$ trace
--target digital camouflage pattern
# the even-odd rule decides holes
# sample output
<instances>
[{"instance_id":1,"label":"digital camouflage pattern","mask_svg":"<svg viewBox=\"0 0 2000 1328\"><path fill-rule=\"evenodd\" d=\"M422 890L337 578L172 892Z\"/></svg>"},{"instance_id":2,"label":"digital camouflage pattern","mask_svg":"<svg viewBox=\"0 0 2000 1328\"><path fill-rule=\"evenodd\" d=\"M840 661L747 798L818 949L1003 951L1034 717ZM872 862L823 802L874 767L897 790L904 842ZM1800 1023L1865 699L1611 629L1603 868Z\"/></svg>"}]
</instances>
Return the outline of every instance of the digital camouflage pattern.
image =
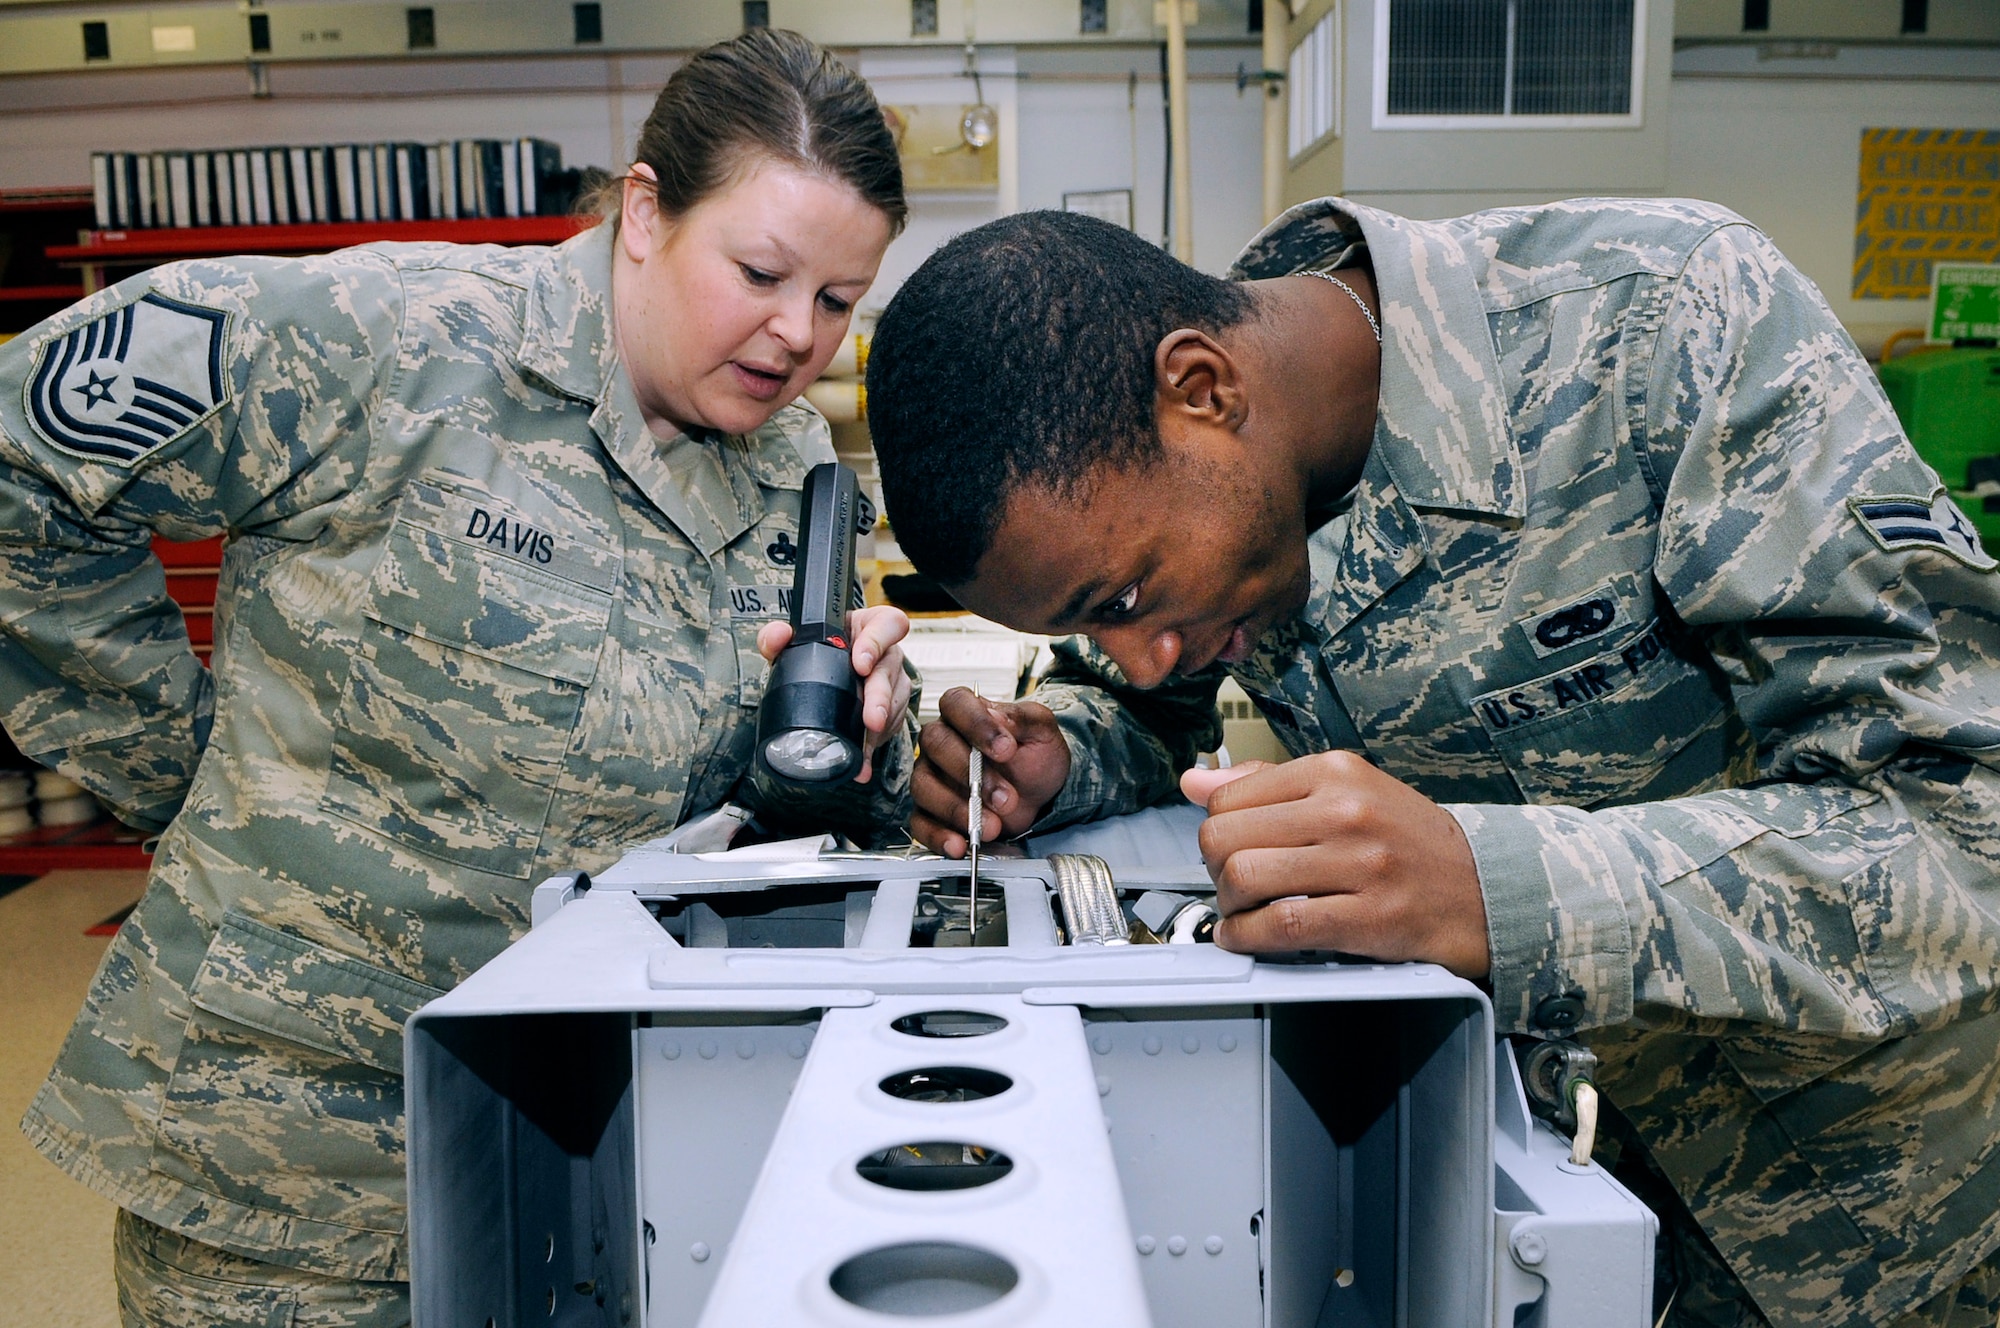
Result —
<instances>
[{"instance_id":1,"label":"digital camouflage pattern","mask_svg":"<svg viewBox=\"0 0 2000 1328\"><path fill-rule=\"evenodd\" d=\"M1494 1006L1504 1028L1540 1033L1582 1029L1604 1063L1602 1082L1769 1320L1786 1325L1880 1324L1952 1287L2000 1243L2000 578L1905 438L1870 370L1812 285L1758 232L1724 209L1678 201L1588 200L1424 223L1328 199L1294 208L1249 245L1233 274L1246 279L1372 261L1385 335L1376 441L1349 507L1311 537L1311 602L1232 672L1294 754L1348 747L1449 807L1472 843L1488 907ZM1135 694L1088 648L1070 645L1042 695L1063 721L1074 767L1047 825L1145 806L1217 735L1216 671Z\"/></svg>"},{"instance_id":2,"label":"digital camouflage pattern","mask_svg":"<svg viewBox=\"0 0 2000 1328\"><path fill-rule=\"evenodd\" d=\"M803 472L832 454L823 420L791 407L752 437L658 439L647 431L610 333L608 227L551 250L382 245L302 260L246 258L171 264L103 293L0 349L1 719L23 750L96 791L132 823L163 830L147 895L110 946L79 1019L23 1127L49 1158L124 1207L185 1237L333 1277L405 1278L402 1022L526 931L533 883L560 870L590 869L734 795L780 827L813 820L871 840L897 831L907 814L911 734L878 755L875 782L804 796L748 773L765 668L753 640L780 598L756 587L790 587ZM187 397L201 357L112 337L125 309L153 294L217 318L168 320L190 338L220 333L218 407L168 438L109 420L140 441L91 455L89 421L33 417L32 382L50 354L76 359L43 383L110 420L103 379L124 371ZM154 531L179 540L226 533L211 674L198 665L147 542Z\"/></svg>"},{"instance_id":3,"label":"digital camouflage pattern","mask_svg":"<svg viewBox=\"0 0 2000 1328\"><path fill-rule=\"evenodd\" d=\"M388 1328L407 1328L411 1315L408 1283L335 1279L296 1268L251 1259L178 1235L121 1209L116 1218L113 1241L114 1270L123 1328Z\"/></svg>"}]
</instances>

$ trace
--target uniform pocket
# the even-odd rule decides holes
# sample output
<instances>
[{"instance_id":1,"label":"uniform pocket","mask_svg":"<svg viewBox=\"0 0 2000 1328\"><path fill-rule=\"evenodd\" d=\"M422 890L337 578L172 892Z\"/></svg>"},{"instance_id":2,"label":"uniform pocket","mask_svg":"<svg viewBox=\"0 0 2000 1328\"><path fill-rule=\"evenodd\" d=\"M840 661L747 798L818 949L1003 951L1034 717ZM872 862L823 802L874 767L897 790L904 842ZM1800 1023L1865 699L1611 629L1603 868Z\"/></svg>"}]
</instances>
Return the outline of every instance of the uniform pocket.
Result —
<instances>
[{"instance_id":1,"label":"uniform pocket","mask_svg":"<svg viewBox=\"0 0 2000 1328\"><path fill-rule=\"evenodd\" d=\"M1588 807L1647 800L1715 786L1715 772L1730 770L1741 726L1727 700L1726 685L1673 651L1657 620L1618 646L1582 663L1525 683L1492 691L1472 699L1472 709L1527 802ZM1691 774L1670 778L1669 768L1684 761Z\"/></svg>"},{"instance_id":2,"label":"uniform pocket","mask_svg":"<svg viewBox=\"0 0 2000 1328\"><path fill-rule=\"evenodd\" d=\"M518 516L492 516L493 507L447 493L434 512L431 486L420 485L391 530L372 582L364 625L336 716L325 809L436 858L519 879L529 874L585 691L595 674L609 615L617 560L573 554ZM468 538L461 528L491 531L505 522L527 531L515 553L510 543Z\"/></svg>"},{"instance_id":3,"label":"uniform pocket","mask_svg":"<svg viewBox=\"0 0 2000 1328\"><path fill-rule=\"evenodd\" d=\"M194 1011L165 1093L153 1154L153 1169L234 1203L347 1227L394 1234L404 1226L402 1028L407 1018L443 992L231 913L214 936L190 990Z\"/></svg>"}]
</instances>

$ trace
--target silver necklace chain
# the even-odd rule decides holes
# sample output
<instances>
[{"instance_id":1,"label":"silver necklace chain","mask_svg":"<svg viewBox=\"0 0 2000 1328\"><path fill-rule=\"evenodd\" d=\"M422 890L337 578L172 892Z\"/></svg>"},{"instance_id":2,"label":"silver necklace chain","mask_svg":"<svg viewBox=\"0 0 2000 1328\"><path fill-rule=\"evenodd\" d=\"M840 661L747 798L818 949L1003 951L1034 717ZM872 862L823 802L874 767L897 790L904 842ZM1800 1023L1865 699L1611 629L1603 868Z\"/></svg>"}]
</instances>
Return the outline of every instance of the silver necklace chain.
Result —
<instances>
[{"instance_id":1,"label":"silver necklace chain","mask_svg":"<svg viewBox=\"0 0 2000 1328\"><path fill-rule=\"evenodd\" d=\"M1366 320L1378 345L1382 342L1382 331L1376 316L1352 287L1329 271L1321 270L1310 270L1304 274L1325 279L1343 291L1361 312Z\"/></svg>"}]
</instances>

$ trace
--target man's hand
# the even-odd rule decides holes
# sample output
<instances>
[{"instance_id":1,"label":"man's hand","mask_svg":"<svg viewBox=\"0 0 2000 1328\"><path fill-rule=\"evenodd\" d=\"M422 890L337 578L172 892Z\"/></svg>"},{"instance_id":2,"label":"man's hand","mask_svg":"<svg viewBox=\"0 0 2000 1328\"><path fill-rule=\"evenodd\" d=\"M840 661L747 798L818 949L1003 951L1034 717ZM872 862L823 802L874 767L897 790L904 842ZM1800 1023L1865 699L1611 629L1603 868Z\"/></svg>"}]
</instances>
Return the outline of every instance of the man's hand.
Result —
<instances>
[{"instance_id":1,"label":"man's hand","mask_svg":"<svg viewBox=\"0 0 2000 1328\"><path fill-rule=\"evenodd\" d=\"M856 609L847 620L852 638L851 655L854 671L863 678L862 714L864 726L864 761L854 780L866 783L872 776L872 752L897 732L907 715L911 684L900 643L909 632L909 620L902 610L885 604ZM767 623L758 632L757 649L772 664L792 639L792 626L783 620Z\"/></svg>"},{"instance_id":2,"label":"man's hand","mask_svg":"<svg viewBox=\"0 0 2000 1328\"><path fill-rule=\"evenodd\" d=\"M1217 889L1217 943L1237 952L1336 950L1387 961L1428 960L1475 981L1488 973L1490 962L1484 905L1472 850L1456 820L1436 803L1352 753L1335 751L1272 766L1257 761L1223 771L1189 770L1180 781L1184 794L1210 812L1200 831L1201 851Z\"/></svg>"},{"instance_id":3,"label":"man's hand","mask_svg":"<svg viewBox=\"0 0 2000 1328\"><path fill-rule=\"evenodd\" d=\"M924 725L919 738L920 758L913 776L914 811L910 827L913 838L950 857L962 857L968 850L967 836L969 751L976 745L984 757L982 841L990 841L1020 834L1034 823L1067 782L1070 754L1050 709L1036 702L991 702L960 686L946 691L940 699L940 719Z\"/></svg>"}]
</instances>

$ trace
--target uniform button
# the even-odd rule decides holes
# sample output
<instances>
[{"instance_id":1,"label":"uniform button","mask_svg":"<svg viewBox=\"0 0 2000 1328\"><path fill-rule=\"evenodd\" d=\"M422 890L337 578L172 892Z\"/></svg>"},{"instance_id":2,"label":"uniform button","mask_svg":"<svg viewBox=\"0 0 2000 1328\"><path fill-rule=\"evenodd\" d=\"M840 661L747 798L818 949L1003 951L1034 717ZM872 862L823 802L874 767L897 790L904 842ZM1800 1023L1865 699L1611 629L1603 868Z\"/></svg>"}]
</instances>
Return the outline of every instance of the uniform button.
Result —
<instances>
[{"instance_id":1,"label":"uniform button","mask_svg":"<svg viewBox=\"0 0 2000 1328\"><path fill-rule=\"evenodd\" d=\"M1539 1027L1553 1032L1564 1033L1574 1029L1580 1021L1584 1012L1583 993L1577 989L1564 993L1543 998L1535 1008L1534 1021Z\"/></svg>"}]
</instances>

